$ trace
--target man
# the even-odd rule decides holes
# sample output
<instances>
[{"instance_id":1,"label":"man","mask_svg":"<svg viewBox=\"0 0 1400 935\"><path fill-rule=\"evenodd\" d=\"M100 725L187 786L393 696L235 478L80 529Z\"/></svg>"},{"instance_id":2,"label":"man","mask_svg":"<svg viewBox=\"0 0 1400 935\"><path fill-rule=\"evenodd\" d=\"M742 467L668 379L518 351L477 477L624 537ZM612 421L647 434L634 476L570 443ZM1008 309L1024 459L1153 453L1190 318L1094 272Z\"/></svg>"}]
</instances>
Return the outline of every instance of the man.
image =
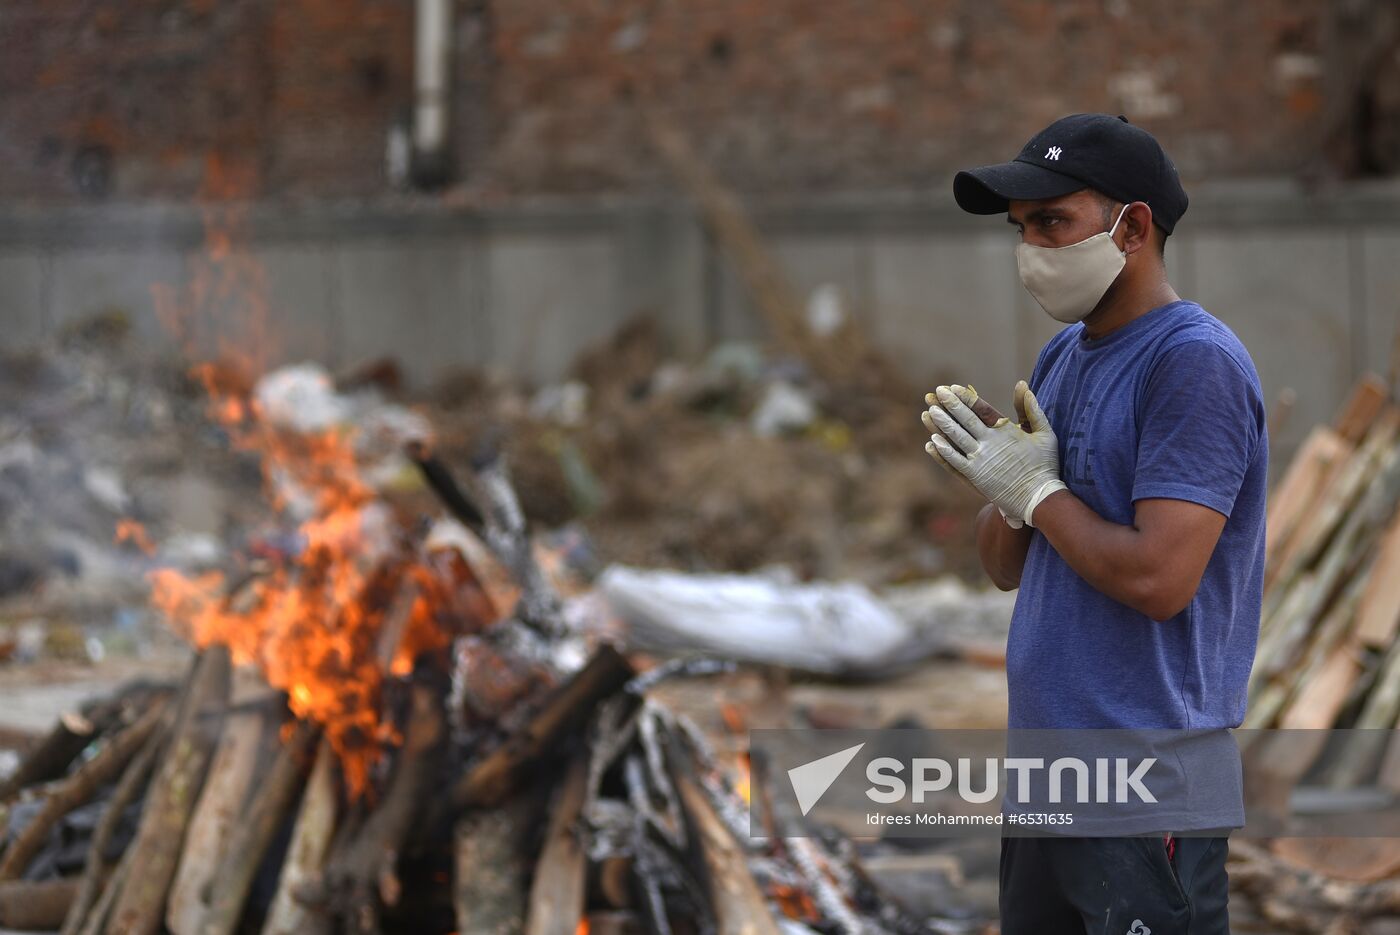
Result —
<instances>
[{"instance_id":1,"label":"man","mask_svg":"<svg viewBox=\"0 0 1400 935\"><path fill-rule=\"evenodd\" d=\"M1048 314L1068 324L1042 348L1029 379L1014 389L1015 420L988 425L972 410L985 408L970 385L940 386L928 398L929 453L988 498L975 524L979 557L999 588L1019 588L1007 649L1010 728L1167 728L1224 735L1243 719L1260 615L1268 441L1261 387L1250 355L1230 329L1195 303L1181 300L1168 281L1163 246L1189 203L1173 165L1154 137L1119 116L1083 114L1063 118L1035 136L1012 162L959 172L954 182L955 201L971 214L1005 214L1021 236L1016 257L1022 282ZM1104 932L1110 935L1228 932L1225 862L1228 830L1244 823L1238 792L1201 802L1150 837L1002 838L1001 907L1003 935Z\"/></svg>"}]
</instances>

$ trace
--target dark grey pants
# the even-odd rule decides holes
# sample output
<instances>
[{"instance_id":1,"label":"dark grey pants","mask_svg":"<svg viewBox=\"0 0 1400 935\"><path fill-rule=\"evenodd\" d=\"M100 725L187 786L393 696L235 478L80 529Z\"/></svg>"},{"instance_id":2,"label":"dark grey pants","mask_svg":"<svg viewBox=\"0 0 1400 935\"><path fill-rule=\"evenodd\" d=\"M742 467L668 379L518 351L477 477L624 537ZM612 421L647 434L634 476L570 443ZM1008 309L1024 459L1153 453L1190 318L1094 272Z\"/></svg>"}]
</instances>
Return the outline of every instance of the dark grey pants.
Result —
<instances>
[{"instance_id":1,"label":"dark grey pants","mask_svg":"<svg viewBox=\"0 0 1400 935\"><path fill-rule=\"evenodd\" d=\"M1225 867L1229 839L1222 837L1177 837L1174 858L1169 858L1162 836L1109 838L1003 837L1000 864L1000 911L1002 935L1228 935L1228 882Z\"/></svg>"}]
</instances>

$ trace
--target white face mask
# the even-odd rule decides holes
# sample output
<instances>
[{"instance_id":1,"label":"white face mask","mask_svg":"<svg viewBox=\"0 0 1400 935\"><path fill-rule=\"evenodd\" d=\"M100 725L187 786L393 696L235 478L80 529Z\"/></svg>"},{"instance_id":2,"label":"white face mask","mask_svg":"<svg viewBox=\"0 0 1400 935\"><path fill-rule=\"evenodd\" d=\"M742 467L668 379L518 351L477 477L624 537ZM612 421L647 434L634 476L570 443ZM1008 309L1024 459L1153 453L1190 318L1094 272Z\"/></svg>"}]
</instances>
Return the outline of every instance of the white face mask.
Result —
<instances>
[{"instance_id":1,"label":"white face mask","mask_svg":"<svg viewBox=\"0 0 1400 935\"><path fill-rule=\"evenodd\" d=\"M1126 255L1111 238L1129 205L1125 205L1110 229L1073 244L1056 248L1051 248L1021 243L1016 248L1017 265L1023 285L1049 315L1063 323L1079 322L1092 311L1120 273L1126 262Z\"/></svg>"}]
</instances>

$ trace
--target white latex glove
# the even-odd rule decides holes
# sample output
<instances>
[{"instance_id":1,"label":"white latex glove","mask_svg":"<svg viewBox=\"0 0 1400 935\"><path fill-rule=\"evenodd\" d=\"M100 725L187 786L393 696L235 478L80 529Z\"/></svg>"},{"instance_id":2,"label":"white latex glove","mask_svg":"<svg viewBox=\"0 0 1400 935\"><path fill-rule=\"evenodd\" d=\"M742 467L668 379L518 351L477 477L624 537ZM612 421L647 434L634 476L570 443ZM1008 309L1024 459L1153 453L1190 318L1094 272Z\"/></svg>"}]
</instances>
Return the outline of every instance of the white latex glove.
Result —
<instances>
[{"instance_id":1,"label":"white latex glove","mask_svg":"<svg viewBox=\"0 0 1400 935\"><path fill-rule=\"evenodd\" d=\"M950 474L980 493L961 472L940 455L937 449L930 443L926 443L926 452ZM1008 515L1004 509L997 507L999 513L1010 528L1017 529L1023 528L1025 524L1020 518ZM922 419L927 429L932 433L937 434L937 424L932 420L931 411L922 412ZM928 393L924 399L932 406L938 401L935 393ZM977 397L975 389L970 384L966 387L974 401Z\"/></svg>"},{"instance_id":2,"label":"white latex glove","mask_svg":"<svg viewBox=\"0 0 1400 935\"><path fill-rule=\"evenodd\" d=\"M975 488L997 506L1010 523L1014 518L1034 527L1032 515L1036 506L1052 493L1068 488L1059 478L1057 438L1044 413L1025 381L1018 381L1013 395L1019 421L1029 424L1030 432L1004 417L993 426L986 426L970 407L978 400L974 390L960 385L938 387L934 394L937 401L924 415L924 424L933 434L925 449L964 476Z\"/></svg>"}]
</instances>

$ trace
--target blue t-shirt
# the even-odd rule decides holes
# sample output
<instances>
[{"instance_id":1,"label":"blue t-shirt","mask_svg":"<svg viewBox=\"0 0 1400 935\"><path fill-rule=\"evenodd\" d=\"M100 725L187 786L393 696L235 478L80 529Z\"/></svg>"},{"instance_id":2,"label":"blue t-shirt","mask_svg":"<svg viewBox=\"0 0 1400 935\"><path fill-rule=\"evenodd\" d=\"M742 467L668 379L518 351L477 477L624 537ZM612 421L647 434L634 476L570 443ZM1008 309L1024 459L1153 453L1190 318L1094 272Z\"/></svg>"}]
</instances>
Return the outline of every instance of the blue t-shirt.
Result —
<instances>
[{"instance_id":1,"label":"blue t-shirt","mask_svg":"<svg viewBox=\"0 0 1400 935\"><path fill-rule=\"evenodd\" d=\"M1196 502L1228 517L1195 594L1185 610L1160 623L1096 590L1065 563L1039 530L1033 533L1015 605L1007 649L1010 728L1175 728L1188 730L1237 727L1245 714L1247 686L1258 634L1262 594L1268 442L1262 390L1252 359L1233 331L1194 302L1180 301L1157 308L1098 339L1086 339L1082 323L1063 329L1041 350L1029 382L1059 439L1061 477L1071 491L1106 521L1130 526L1138 498L1169 498Z\"/></svg>"}]
</instances>

